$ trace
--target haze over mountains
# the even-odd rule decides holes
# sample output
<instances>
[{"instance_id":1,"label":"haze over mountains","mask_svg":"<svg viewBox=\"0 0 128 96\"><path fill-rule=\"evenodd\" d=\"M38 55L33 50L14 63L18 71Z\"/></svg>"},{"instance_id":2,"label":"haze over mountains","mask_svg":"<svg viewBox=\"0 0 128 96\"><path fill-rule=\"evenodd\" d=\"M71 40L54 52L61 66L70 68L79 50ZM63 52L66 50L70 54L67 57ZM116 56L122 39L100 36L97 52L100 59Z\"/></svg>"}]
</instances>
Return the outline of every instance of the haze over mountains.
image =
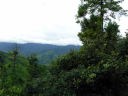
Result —
<instances>
[{"instance_id":1,"label":"haze over mountains","mask_svg":"<svg viewBox=\"0 0 128 96\"><path fill-rule=\"evenodd\" d=\"M81 47L79 46L73 45L61 46L48 44L32 43L26 43L22 44L18 43L20 44L5 42L0 42L0 51L6 52L14 50L15 47L17 46L20 53L21 54L25 56L30 56L32 54L36 54L39 60L40 65L41 64L45 64L49 63L54 59L61 55L68 53L70 50L75 49L73 50L77 50Z\"/></svg>"}]
</instances>

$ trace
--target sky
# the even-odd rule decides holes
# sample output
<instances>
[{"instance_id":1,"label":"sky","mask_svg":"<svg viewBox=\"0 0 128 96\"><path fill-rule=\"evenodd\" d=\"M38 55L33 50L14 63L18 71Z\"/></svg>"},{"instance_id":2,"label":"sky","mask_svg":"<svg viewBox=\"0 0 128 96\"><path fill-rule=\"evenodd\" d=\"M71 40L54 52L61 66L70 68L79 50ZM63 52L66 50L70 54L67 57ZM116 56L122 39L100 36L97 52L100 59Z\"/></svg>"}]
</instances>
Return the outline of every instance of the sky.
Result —
<instances>
[{"instance_id":1,"label":"sky","mask_svg":"<svg viewBox=\"0 0 128 96\"><path fill-rule=\"evenodd\" d=\"M0 0L0 41L3 42L9 42L24 43L29 42L50 44L63 45L70 45L68 44L80 45L81 43L77 35L80 31L80 27L79 24L76 24L76 16L79 3L80 5L80 0ZM121 24L120 30L121 28L121 32L124 36L124 33L128 27L128 23L127 25L128 19L128 17L122 17L119 22L120 26ZM128 9L128 5L127 7L128 1L126 0L125 1L122 5L125 9Z\"/></svg>"}]
</instances>

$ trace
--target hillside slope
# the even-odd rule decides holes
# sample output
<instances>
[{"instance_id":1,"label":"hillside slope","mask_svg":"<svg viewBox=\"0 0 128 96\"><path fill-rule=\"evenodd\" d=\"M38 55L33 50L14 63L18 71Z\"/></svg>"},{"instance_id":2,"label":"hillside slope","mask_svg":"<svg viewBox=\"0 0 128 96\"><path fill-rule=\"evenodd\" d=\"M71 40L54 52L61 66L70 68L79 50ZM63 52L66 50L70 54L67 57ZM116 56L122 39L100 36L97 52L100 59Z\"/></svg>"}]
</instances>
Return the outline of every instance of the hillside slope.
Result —
<instances>
[{"instance_id":1,"label":"hillside slope","mask_svg":"<svg viewBox=\"0 0 128 96\"><path fill-rule=\"evenodd\" d=\"M71 50L73 50L71 49L77 50L81 47L79 46L72 45L62 46L52 45L48 44L32 43L19 44L11 43L0 42L0 51L8 52L9 51L13 50L16 46L17 44L20 54L21 54L25 56L28 56L32 54L36 54L39 60L40 65L41 64L45 64L49 63L54 59L59 56L67 53Z\"/></svg>"}]
</instances>

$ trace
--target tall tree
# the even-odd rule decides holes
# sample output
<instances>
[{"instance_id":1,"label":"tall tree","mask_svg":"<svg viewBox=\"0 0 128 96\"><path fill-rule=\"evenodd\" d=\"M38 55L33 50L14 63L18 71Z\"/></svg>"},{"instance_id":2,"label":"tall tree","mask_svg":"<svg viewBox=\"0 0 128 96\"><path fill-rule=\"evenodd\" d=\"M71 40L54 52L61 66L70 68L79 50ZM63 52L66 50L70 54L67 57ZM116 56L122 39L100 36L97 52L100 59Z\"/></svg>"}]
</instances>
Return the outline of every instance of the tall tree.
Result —
<instances>
[{"instance_id":1,"label":"tall tree","mask_svg":"<svg viewBox=\"0 0 128 96\"><path fill-rule=\"evenodd\" d=\"M120 5L120 3L124 0L81 0L82 2L83 3L79 6L78 13L77 17L79 22L81 26L81 33L80 31L79 36L81 40L84 43L82 44L87 44L89 41L94 43L94 41L97 37L98 39L99 43L101 41L99 41L103 36L104 38L104 32L108 30L105 30L106 27L107 29L108 23L112 20L116 19L117 15L126 15L126 10L123 9Z\"/></svg>"},{"instance_id":2,"label":"tall tree","mask_svg":"<svg viewBox=\"0 0 128 96\"><path fill-rule=\"evenodd\" d=\"M28 80L28 82L26 90L27 93L26 94L30 96L39 96L40 92L39 93L40 89L39 91L40 76L40 72L41 74L40 69L40 65L39 67L37 56L34 54L32 54L32 55L28 57L29 64L29 68L28 68L30 76Z\"/></svg>"},{"instance_id":3,"label":"tall tree","mask_svg":"<svg viewBox=\"0 0 128 96\"><path fill-rule=\"evenodd\" d=\"M79 7L77 18L78 18L78 23L80 23L81 27L81 32L78 34L80 38L83 43L83 45L79 52L75 53L76 52L71 52L71 53L59 59L53 64L55 64L51 69L52 80L49 80L52 87L50 88L49 89L51 94L58 96L62 95L65 96L128 96L122 93L126 93L128 89L127 83L128 79L127 71L128 65L126 61L121 62L121 61L117 59L117 55L118 51L115 48L117 44L118 34L119 30L118 28L118 24L113 20L116 19L116 14L122 15L126 15L126 10L122 10L124 9L119 5L123 0L81 0L82 4ZM126 50L123 51L127 52ZM123 90L126 89L125 91Z\"/></svg>"}]
</instances>

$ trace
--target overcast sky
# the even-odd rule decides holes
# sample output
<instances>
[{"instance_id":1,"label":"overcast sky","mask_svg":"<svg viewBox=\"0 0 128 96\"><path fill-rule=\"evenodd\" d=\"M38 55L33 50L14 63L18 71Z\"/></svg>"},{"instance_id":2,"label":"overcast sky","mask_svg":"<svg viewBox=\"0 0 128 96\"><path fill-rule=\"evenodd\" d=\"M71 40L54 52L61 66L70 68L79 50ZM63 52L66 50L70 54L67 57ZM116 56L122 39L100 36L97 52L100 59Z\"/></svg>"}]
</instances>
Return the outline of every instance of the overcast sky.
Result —
<instances>
[{"instance_id":1,"label":"overcast sky","mask_svg":"<svg viewBox=\"0 0 128 96\"><path fill-rule=\"evenodd\" d=\"M80 26L79 25L75 23L75 17L80 0L0 0L0 41L19 42L33 42L42 43L55 44L62 45L73 44L77 45L80 44L79 37L78 39L77 35L80 30ZM120 28L122 31L122 33L128 29L128 17L124 17L120 19L120 23L121 27ZM126 0L125 1L123 5L127 10L128 8L128 1Z\"/></svg>"}]
</instances>

